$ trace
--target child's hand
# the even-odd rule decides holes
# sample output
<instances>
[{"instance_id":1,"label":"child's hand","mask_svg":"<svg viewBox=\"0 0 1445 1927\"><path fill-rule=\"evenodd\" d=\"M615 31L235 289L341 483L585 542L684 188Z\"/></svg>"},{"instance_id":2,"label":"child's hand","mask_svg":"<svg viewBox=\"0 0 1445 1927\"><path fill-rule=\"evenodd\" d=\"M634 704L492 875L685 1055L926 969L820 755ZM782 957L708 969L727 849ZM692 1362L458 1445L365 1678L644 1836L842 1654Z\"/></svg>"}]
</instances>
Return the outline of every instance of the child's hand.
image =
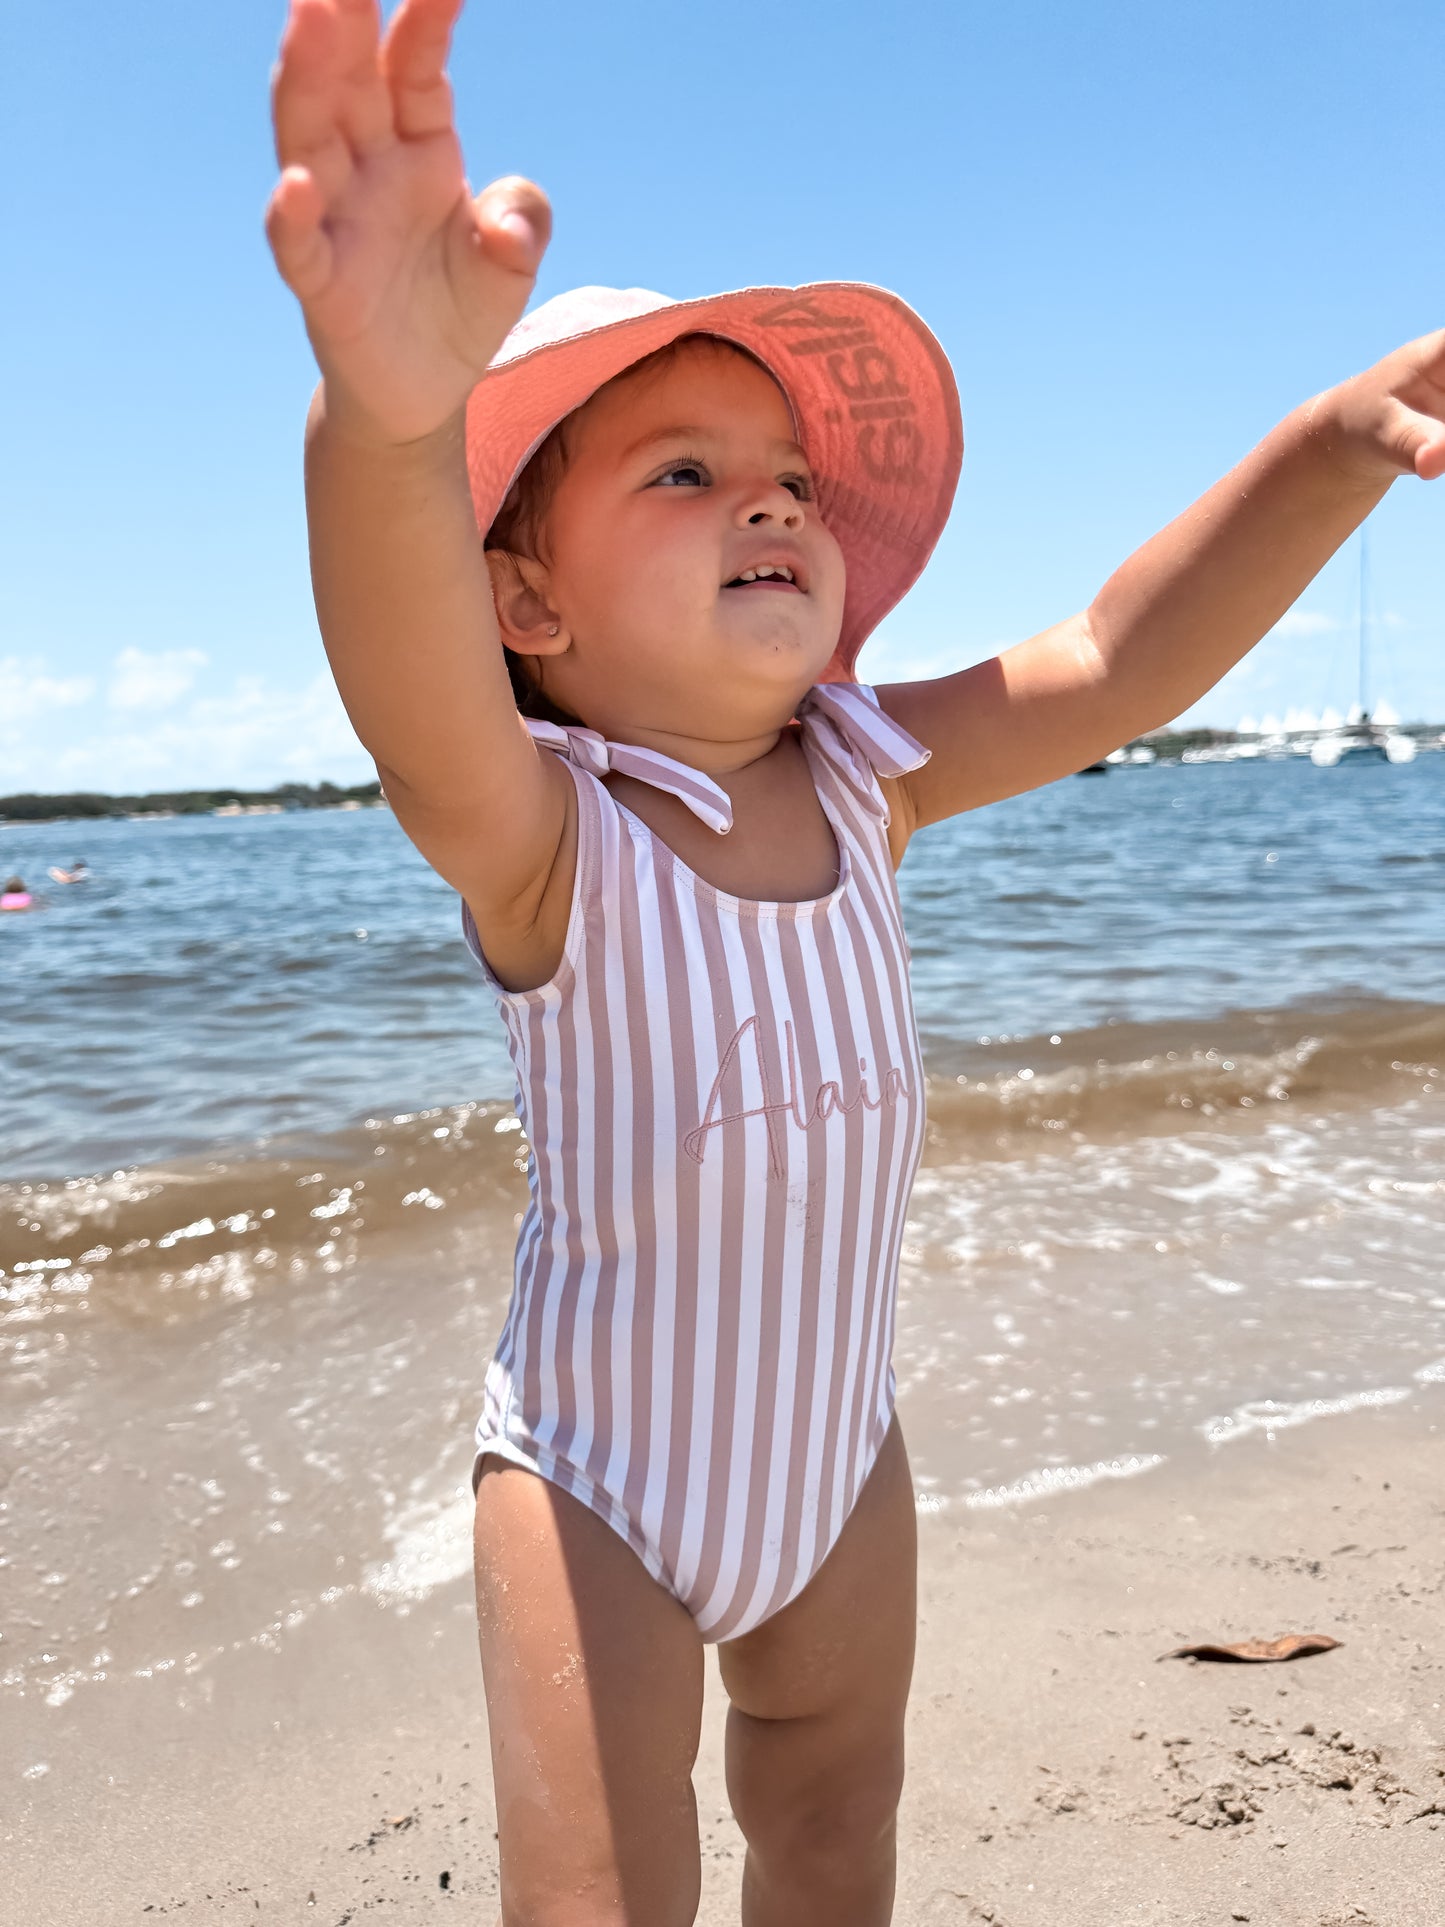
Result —
<instances>
[{"instance_id":1,"label":"child's hand","mask_svg":"<svg viewBox=\"0 0 1445 1927\"><path fill-rule=\"evenodd\" d=\"M1410 342L1359 375L1316 398L1308 410L1310 425L1339 466L1368 485L1386 485L1403 472L1429 481L1445 475L1445 329Z\"/></svg>"},{"instance_id":2,"label":"child's hand","mask_svg":"<svg viewBox=\"0 0 1445 1927\"><path fill-rule=\"evenodd\" d=\"M281 276L299 299L326 387L327 417L380 442L412 442L440 428L458 413L527 301L550 230L549 203L537 187L514 177L495 182L473 201L468 191L445 70L449 38L463 0L403 0L383 37L378 0L292 0L273 87L273 113L281 177L267 210L267 233Z\"/></svg>"},{"instance_id":3,"label":"child's hand","mask_svg":"<svg viewBox=\"0 0 1445 1927\"><path fill-rule=\"evenodd\" d=\"M900 821L910 830L1044 784L1095 761L1116 747L1177 717L1208 691L1282 618L1321 568L1403 474L1433 480L1445 476L1445 329L1405 345L1365 371L1295 410L1229 474L1141 548L1106 582L1087 611L956 675L886 689L884 708L934 752L929 762L904 780Z\"/></svg>"}]
</instances>

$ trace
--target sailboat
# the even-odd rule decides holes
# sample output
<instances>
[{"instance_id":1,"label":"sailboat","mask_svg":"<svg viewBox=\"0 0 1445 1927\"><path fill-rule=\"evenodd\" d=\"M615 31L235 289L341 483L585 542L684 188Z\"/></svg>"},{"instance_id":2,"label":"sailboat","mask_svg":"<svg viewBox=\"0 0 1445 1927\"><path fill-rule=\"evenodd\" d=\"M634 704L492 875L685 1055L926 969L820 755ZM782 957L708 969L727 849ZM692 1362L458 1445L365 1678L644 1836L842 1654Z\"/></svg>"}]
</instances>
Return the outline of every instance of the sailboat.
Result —
<instances>
[{"instance_id":1,"label":"sailboat","mask_svg":"<svg viewBox=\"0 0 1445 1927\"><path fill-rule=\"evenodd\" d=\"M1359 542L1358 655L1358 699L1345 723L1317 739L1310 749L1310 759L1318 767L1332 767L1345 762L1380 762L1405 763L1414 759L1418 746L1413 738L1389 727L1388 722L1374 720L1367 704L1368 576L1367 525L1361 524Z\"/></svg>"}]
</instances>

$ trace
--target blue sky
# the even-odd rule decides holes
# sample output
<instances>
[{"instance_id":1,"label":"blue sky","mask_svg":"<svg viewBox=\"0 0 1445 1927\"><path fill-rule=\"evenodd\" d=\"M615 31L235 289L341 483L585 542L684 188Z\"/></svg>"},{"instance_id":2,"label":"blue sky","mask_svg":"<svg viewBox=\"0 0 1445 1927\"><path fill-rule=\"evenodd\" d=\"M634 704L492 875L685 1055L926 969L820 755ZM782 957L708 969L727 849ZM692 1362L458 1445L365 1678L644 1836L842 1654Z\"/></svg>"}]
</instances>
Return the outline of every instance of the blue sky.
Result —
<instances>
[{"instance_id":1,"label":"blue sky","mask_svg":"<svg viewBox=\"0 0 1445 1927\"><path fill-rule=\"evenodd\" d=\"M687 295L747 284L855 277L895 287L930 320L958 367L969 445L958 508L929 573L863 655L871 679L963 667L1085 604L1114 565L1223 471L1296 402L1445 320L1445 260L1437 236L1445 131L1437 100L1445 27L1439 0L1098 3L800 0L783 9L532 0L523 8L469 7L452 64L471 178L529 172L553 194L557 235L537 293L593 280ZM368 774L327 681L307 583L298 444L313 371L295 307L271 270L260 219L273 177L266 85L284 10L277 0L42 7L32 1L8 30L2 144L8 296L0 309L6 459L0 499L0 790L143 787ZM1403 715L1445 720L1445 485L1400 484L1372 521L1377 688ZM1354 693L1355 570L1348 556L1331 565L1278 630L1188 717L1233 725L1242 713L1348 704Z\"/></svg>"}]
</instances>

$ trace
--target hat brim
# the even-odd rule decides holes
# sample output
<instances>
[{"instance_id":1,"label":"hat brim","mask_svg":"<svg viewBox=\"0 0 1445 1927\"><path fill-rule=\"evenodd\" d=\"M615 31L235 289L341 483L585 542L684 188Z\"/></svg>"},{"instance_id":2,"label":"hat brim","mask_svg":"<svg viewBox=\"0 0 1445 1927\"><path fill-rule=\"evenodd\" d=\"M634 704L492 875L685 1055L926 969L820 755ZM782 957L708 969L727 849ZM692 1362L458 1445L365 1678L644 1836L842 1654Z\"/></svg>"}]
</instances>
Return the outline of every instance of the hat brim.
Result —
<instances>
[{"instance_id":1,"label":"hat brim","mask_svg":"<svg viewBox=\"0 0 1445 1927\"><path fill-rule=\"evenodd\" d=\"M943 348L918 315L888 290L857 283L815 283L796 288L753 288L685 302L637 291L579 290L548 303L520 323L469 399L467 456L477 520L487 532L519 472L551 429L617 374L684 335L702 332L735 342L767 366L787 396L814 475L819 511L845 556L847 586L839 644L823 680L852 681L857 654L870 633L915 582L947 522L963 458L963 430L956 382Z\"/></svg>"}]
</instances>

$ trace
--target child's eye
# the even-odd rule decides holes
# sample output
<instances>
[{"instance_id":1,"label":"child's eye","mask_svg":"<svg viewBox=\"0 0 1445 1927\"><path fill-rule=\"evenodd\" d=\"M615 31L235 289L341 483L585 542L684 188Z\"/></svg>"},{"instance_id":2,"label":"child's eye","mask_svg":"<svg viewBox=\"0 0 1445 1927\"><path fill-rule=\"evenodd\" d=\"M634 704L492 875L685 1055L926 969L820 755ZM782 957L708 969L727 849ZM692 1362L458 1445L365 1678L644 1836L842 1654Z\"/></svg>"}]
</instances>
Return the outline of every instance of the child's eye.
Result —
<instances>
[{"instance_id":1,"label":"child's eye","mask_svg":"<svg viewBox=\"0 0 1445 1927\"><path fill-rule=\"evenodd\" d=\"M684 458L676 462L656 478L655 486L706 487L709 477L705 465L698 461Z\"/></svg>"},{"instance_id":2,"label":"child's eye","mask_svg":"<svg viewBox=\"0 0 1445 1927\"><path fill-rule=\"evenodd\" d=\"M793 474L779 478L782 486L789 490L800 502L810 502L815 498L811 478L805 474Z\"/></svg>"}]
</instances>

